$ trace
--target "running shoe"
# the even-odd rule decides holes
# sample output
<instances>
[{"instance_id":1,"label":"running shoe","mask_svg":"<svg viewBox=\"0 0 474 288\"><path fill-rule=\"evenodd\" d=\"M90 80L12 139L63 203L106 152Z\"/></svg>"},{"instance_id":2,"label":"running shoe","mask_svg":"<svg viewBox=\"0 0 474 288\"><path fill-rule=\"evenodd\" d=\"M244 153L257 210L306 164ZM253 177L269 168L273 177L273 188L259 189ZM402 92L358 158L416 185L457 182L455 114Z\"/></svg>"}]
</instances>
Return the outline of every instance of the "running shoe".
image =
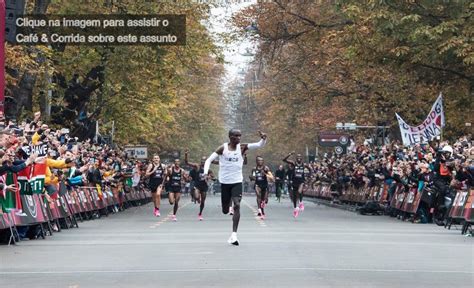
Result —
<instances>
[{"instance_id":1,"label":"running shoe","mask_svg":"<svg viewBox=\"0 0 474 288\"><path fill-rule=\"evenodd\" d=\"M265 208L266 203L264 202L266 201L262 201L260 206L262 206L259 208L263 208L261 209Z\"/></svg>"},{"instance_id":2,"label":"running shoe","mask_svg":"<svg viewBox=\"0 0 474 288\"><path fill-rule=\"evenodd\" d=\"M260 217L261 220L265 220L265 214L262 214Z\"/></svg>"},{"instance_id":3,"label":"running shoe","mask_svg":"<svg viewBox=\"0 0 474 288\"><path fill-rule=\"evenodd\" d=\"M294 219L295 218L297 218L299 214L299 209L300 208L296 207L293 212Z\"/></svg>"},{"instance_id":4,"label":"running shoe","mask_svg":"<svg viewBox=\"0 0 474 288\"><path fill-rule=\"evenodd\" d=\"M239 246L239 242L237 238L237 234L234 232L233 232L228 240L228 243L236 246Z\"/></svg>"},{"instance_id":5,"label":"running shoe","mask_svg":"<svg viewBox=\"0 0 474 288\"><path fill-rule=\"evenodd\" d=\"M257 211L258 211L257 216L261 216L262 214L262 209L259 208Z\"/></svg>"},{"instance_id":6,"label":"running shoe","mask_svg":"<svg viewBox=\"0 0 474 288\"><path fill-rule=\"evenodd\" d=\"M153 213L155 217L158 217L158 210L155 206L154 211Z\"/></svg>"},{"instance_id":7,"label":"running shoe","mask_svg":"<svg viewBox=\"0 0 474 288\"><path fill-rule=\"evenodd\" d=\"M171 218L172 221L176 222L177 220L176 215L172 215Z\"/></svg>"},{"instance_id":8,"label":"running shoe","mask_svg":"<svg viewBox=\"0 0 474 288\"><path fill-rule=\"evenodd\" d=\"M203 221L203 218L201 214L199 214L198 217L199 221Z\"/></svg>"},{"instance_id":9,"label":"running shoe","mask_svg":"<svg viewBox=\"0 0 474 288\"><path fill-rule=\"evenodd\" d=\"M229 209L229 214L232 215L234 214L234 211L232 205Z\"/></svg>"},{"instance_id":10,"label":"running shoe","mask_svg":"<svg viewBox=\"0 0 474 288\"><path fill-rule=\"evenodd\" d=\"M160 211L161 210L157 209L156 216L159 217L161 216Z\"/></svg>"},{"instance_id":11,"label":"running shoe","mask_svg":"<svg viewBox=\"0 0 474 288\"><path fill-rule=\"evenodd\" d=\"M300 211L304 211L304 204L305 203L301 202L299 204L299 209Z\"/></svg>"}]
</instances>

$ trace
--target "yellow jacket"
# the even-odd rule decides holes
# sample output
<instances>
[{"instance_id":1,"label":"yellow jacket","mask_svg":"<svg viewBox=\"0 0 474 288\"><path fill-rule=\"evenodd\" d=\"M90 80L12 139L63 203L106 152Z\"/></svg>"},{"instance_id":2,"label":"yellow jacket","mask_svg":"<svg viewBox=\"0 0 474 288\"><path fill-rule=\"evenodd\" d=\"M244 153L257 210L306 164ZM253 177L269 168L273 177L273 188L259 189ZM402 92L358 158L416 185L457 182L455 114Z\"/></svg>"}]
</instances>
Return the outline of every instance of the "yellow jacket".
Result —
<instances>
[{"instance_id":1,"label":"yellow jacket","mask_svg":"<svg viewBox=\"0 0 474 288\"><path fill-rule=\"evenodd\" d=\"M67 164L64 160L56 160L48 158L46 159L46 163L47 169L46 167L45 181L45 185L52 185L60 183L58 177L54 176L53 175L50 168L56 169L60 169L72 167L72 163Z\"/></svg>"},{"instance_id":2,"label":"yellow jacket","mask_svg":"<svg viewBox=\"0 0 474 288\"><path fill-rule=\"evenodd\" d=\"M38 132L35 132L33 136L32 137L32 144L35 145L38 143L41 137L40 133L39 135Z\"/></svg>"}]
</instances>

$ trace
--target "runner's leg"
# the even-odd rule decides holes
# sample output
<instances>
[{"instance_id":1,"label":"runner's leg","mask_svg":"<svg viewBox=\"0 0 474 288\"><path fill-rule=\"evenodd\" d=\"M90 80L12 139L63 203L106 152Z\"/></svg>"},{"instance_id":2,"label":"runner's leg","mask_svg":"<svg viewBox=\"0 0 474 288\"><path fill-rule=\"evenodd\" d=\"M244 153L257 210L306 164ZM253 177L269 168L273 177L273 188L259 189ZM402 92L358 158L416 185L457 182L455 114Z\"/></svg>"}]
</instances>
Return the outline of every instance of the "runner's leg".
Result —
<instances>
[{"instance_id":1,"label":"runner's leg","mask_svg":"<svg viewBox=\"0 0 474 288\"><path fill-rule=\"evenodd\" d=\"M304 211L303 194L304 183L301 183L298 188L299 203L299 209L302 211Z\"/></svg>"},{"instance_id":2,"label":"runner's leg","mask_svg":"<svg viewBox=\"0 0 474 288\"><path fill-rule=\"evenodd\" d=\"M294 208L297 208L298 194L297 196L298 192L298 188L293 186L291 190L291 196Z\"/></svg>"},{"instance_id":3,"label":"runner's leg","mask_svg":"<svg viewBox=\"0 0 474 288\"><path fill-rule=\"evenodd\" d=\"M262 199L261 194L262 192L260 187L256 185L255 184L256 200L257 202L258 216L261 216L261 207Z\"/></svg>"},{"instance_id":4,"label":"runner's leg","mask_svg":"<svg viewBox=\"0 0 474 288\"><path fill-rule=\"evenodd\" d=\"M200 192L198 188L196 187L194 187L193 196L193 197L195 201L193 202L201 203Z\"/></svg>"},{"instance_id":5,"label":"runner's leg","mask_svg":"<svg viewBox=\"0 0 474 288\"><path fill-rule=\"evenodd\" d=\"M199 213L201 216L205 205L206 195L207 197L206 193L207 194L206 192L200 192L200 200L201 198L200 207L200 211Z\"/></svg>"},{"instance_id":6,"label":"runner's leg","mask_svg":"<svg viewBox=\"0 0 474 288\"><path fill-rule=\"evenodd\" d=\"M169 198L168 196L170 205L173 205L175 202L175 196L173 192L171 191L169 191Z\"/></svg>"},{"instance_id":7,"label":"runner's leg","mask_svg":"<svg viewBox=\"0 0 474 288\"><path fill-rule=\"evenodd\" d=\"M232 197L231 190L231 186L228 184L221 184L221 200L222 210L223 214L227 214L229 213L229 209L231 202Z\"/></svg>"},{"instance_id":8,"label":"runner's leg","mask_svg":"<svg viewBox=\"0 0 474 288\"><path fill-rule=\"evenodd\" d=\"M158 210L160 208L161 200L161 195L163 187L162 185L159 185L156 190L154 204L155 202L155 206Z\"/></svg>"},{"instance_id":9,"label":"runner's leg","mask_svg":"<svg viewBox=\"0 0 474 288\"><path fill-rule=\"evenodd\" d=\"M231 191L232 199L234 206L233 205L234 210L233 221L233 232L237 232L240 219L240 205L242 197L242 185L243 184L239 183L238 184L234 184Z\"/></svg>"},{"instance_id":10,"label":"runner's leg","mask_svg":"<svg viewBox=\"0 0 474 288\"><path fill-rule=\"evenodd\" d=\"M179 201L181 196L181 193L172 193L175 194L174 197L175 198L173 210L173 215L176 215L179 205Z\"/></svg>"}]
</instances>

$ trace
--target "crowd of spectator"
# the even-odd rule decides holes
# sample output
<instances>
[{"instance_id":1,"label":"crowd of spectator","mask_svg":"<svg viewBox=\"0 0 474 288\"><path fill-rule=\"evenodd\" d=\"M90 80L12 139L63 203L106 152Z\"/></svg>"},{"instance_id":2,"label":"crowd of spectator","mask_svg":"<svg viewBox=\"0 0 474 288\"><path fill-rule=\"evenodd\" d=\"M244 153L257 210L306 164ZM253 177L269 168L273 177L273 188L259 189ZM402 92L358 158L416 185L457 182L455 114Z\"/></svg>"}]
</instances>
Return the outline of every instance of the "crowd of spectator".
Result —
<instances>
[{"instance_id":1,"label":"crowd of spectator","mask_svg":"<svg viewBox=\"0 0 474 288\"><path fill-rule=\"evenodd\" d=\"M76 137L71 137L68 129L53 129L40 120L41 116L37 111L33 119L17 123L0 118L0 212L16 211L15 203L8 200L7 193L32 193L31 189L37 189L36 193L42 193L47 201L52 201L60 193L76 186L95 186L100 193L109 193L113 190L122 193L139 186L144 180L143 176L147 163L130 157L122 149L89 139L81 142ZM373 146L367 143L360 145L351 145L346 155L326 154L310 164L306 179L308 187L318 184L330 185L335 194L339 194L350 185L356 188L371 187L384 183L390 185L388 202L393 196L397 184L401 184L408 188L416 188L420 191L425 187L431 185L437 187L438 191L445 193L449 187L460 189L473 186L474 178L474 152L473 141L470 135L461 137L452 142L446 141L436 141L411 147L405 147L396 141L380 147ZM44 166L44 180L37 185L21 185L21 174L27 167ZM292 167L285 168L281 165L275 173L279 187L285 180L290 178ZM183 190L192 190L192 183L183 186ZM183 178L192 181L192 174Z\"/></svg>"},{"instance_id":2,"label":"crowd of spectator","mask_svg":"<svg viewBox=\"0 0 474 288\"><path fill-rule=\"evenodd\" d=\"M355 147L347 155L326 157L310 164L313 170L313 181L330 183L335 185L337 189L350 184L357 188L370 187L384 181L389 184L395 182L412 187L423 187L422 183L429 184L434 181L442 180L452 186L459 188L473 185L474 177L473 171L474 149L470 136L463 136L451 144L447 141L427 143L407 148L396 142L380 147L375 147L367 145L362 145Z\"/></svg>"},{"instance_id":3,"label":"crowd of spectator","mask_svg":"<svg viewBox=\"0 0 474 288\"><path fill-rule=\"evenodd\" d=\"M377 147L366 143L362 145L350 145L348 153L343 155L332 154L325 154L309 164L310 169L306 169L306 185L309 189L319 184L325 184L330 186L336 199L342 194L343 190L351 186L357 189L363 189L372 187L376 185L386 184L389 186L387 203L391 200L398 185L402 184L407 192L410 188L415 188L421 191L426 187L435 187L438 198L433 205L440 205L445 195L451 190L473 188L474 180L474 153L473 140L470 135L461 137L452 142L448 141L435 141L410 147L405 147L396 141L386 145ZM290 184L292 168L290 164L285 170L281 165L275 174L285 175L286 182ZM291 184L287 188L291 191Z\"/></svg>"},{"instance_id":4,"label":"crowd of spectator","mask_svg":"<svg viewBox=\"0 0 474 288\"><path fill-rule=\"evenodd\" d=\"M38 111L33 119L17 123L0 118L0 157L1 161L0 172L0 212L18 211L16 203L6 200L15 198L7 197L7 193L19 193L23 194L42 193L47 201L53 201L61 191L66 191L76 186L89 186L97 187L99 193L111 193L111 190L115 190L122 193L139 185L142 172L146 164L130 157L121 149L104 143L97 143L90 139L80 142L77 138L70 136L69 129L53 129L40 120L41 116ZM33 174L28 175L29 179L35 176L40 179L38 185L21 185L21 179L22 171L28 171ZM33 170L40 174L44 173L44 177L34 174ZM36 166L37 169L26 169Z\"/></svg>"}]
</instances>

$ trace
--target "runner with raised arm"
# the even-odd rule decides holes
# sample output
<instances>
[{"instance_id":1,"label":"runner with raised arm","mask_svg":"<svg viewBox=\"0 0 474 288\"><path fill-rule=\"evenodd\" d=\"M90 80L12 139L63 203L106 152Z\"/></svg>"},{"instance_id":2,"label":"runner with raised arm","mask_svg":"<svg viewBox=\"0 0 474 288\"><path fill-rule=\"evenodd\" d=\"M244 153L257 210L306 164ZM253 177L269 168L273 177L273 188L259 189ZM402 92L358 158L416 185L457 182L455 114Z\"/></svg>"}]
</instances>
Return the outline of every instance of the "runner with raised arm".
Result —
<instances>
[{"instance_id":1,"label":"runner with raised arm","mask_svg":"<svg viewBox=\"0 0 474 288\"><path fill-rule=\"evenodd\" d=\"M203 220L202 214L205 204L208 188L209 188L208 183L209 180L214 178L213 172L209 170L208 175L204 175L204 167L206 159L205 155L201 158L201 162L200 164L188 162L188 157L189 151L187 148L185 151L185 164L190 166L196 170L196 176L195 180L194 191L190 191L196 196L194 196L196 200L200 205L198 217L199 221Z\"/></svg>"},{"instance_id":2,"label":"runner with raised arm","mask_svg":"<svg viewBox=\"0 0 474 288\"><path fill-rule=\"evenodd\" d=\"M312 171L311 167L307 164L303 162L303 158L301 154L296 154L296 161L289 160L287 159L295 153L291 152L282 160L294 168L293 173L289 175L291 177L292 185L293 196L292 197L294 209L293 214L294 218L298 217L300 211L304 211L303 194L303 189L305 181L305 176L304 171L305 167L310 171ZM298 199L300 204L297 206Z\"/></svg>"},{"instance_id":3,"label":"runner with raised arm","mask_svg":"<svg viewBox=\"0 0 474 288\"><path fill-rule=\"evenodd\" d=\"M239 242L237 238L237 233L240 216L240 205L242 197L242 187L243 177L242 168L244 161L243 156L247 150L257 149L265 146L267 138L267 135L258 130L261 140L257 143L245 144L241 144L241 131L237 129L231 129L229 132L229 142L225 143L212 153L205 163L204 170L204 174L207 175L212 161L219 159L219 180L221 184L221 194L222 212L228 215L230 206L232 199L234 212L233 219L233 224L231 237L229 238L228 243L234 245L239 245Z\"/></svg>"}]
</instances>

